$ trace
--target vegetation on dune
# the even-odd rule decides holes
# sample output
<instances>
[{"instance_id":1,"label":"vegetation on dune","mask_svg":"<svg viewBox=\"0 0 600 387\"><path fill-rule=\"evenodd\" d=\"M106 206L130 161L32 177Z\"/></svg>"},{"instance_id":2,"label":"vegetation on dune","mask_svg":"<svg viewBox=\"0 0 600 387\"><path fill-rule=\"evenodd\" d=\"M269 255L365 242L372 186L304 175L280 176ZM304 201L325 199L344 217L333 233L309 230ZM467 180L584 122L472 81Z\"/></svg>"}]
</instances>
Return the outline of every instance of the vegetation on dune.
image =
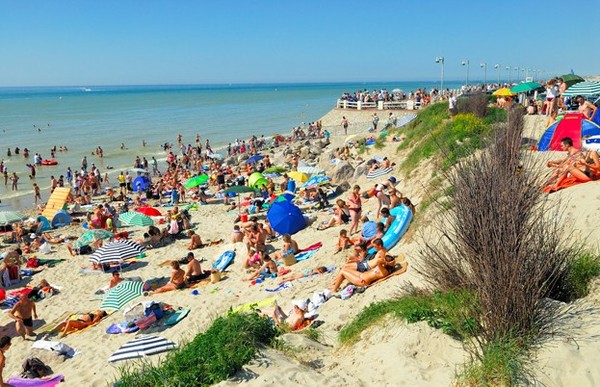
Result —
<instances>
[{"instance_id":1,"label":"vegetation on dune","mask_svg":"<svg viewBox=\"0 0 600 387\"><path fill-rule=\"evenodd\" d=\"M568 263L565 269L561 273L556 285L552 290L550 297L557 300L565 302L570 302L588 295L589 291L589 287L592 280L600 275L600 256L595 252L583 250Z\"/></svg>"},{"instance_id":2,"label":"vegetation on dune","mask_svg":"<svg viewBox=\"0 0 600 387\"><path fill-rule=\"evenodd\" d=\"M261 346L271 343L278 334L278 330L269 319L254 313L232 313L226 316L217 318L206 332L198 335L190 342L169 353L164 361L155 366L143 360L141 364L124 366L120 370L118 386L207 386L215 384L232 376L254 357Z\"/></svg>"}]
</instances>

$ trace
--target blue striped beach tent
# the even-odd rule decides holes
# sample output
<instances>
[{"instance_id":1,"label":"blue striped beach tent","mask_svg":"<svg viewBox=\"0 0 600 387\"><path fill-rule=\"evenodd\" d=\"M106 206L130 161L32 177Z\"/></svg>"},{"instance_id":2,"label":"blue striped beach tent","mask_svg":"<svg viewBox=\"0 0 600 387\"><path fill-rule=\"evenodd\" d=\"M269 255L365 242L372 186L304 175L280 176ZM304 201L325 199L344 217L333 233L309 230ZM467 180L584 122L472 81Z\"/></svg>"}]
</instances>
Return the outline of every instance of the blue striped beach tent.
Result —
<instances>
[{"instance_id":1,"label":"blue striped beach tent","mask_svg":"<svg viewBox=\"0 0 600 387\"><path fill-rule=\"evenodd\" d=\"M114 353L111 356L108 360L109 363L139 358L172 350L178 347L175 343L159 336L147 336L145 335L128 342L122 346Z\"/></svg>"}]
</instances>

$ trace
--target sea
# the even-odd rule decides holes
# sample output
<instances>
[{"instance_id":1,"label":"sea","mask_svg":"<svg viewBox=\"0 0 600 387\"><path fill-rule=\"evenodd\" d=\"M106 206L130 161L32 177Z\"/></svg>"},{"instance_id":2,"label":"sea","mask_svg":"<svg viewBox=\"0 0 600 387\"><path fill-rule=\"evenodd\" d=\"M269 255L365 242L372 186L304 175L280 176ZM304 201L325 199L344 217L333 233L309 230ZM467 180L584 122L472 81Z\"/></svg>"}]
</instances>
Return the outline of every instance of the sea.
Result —
<instances>
[{"instance_id":1,"label":"sea","mask_svg":"<svg viewBox=\"0 0 600 387\"><path fill-rule=\"evenodd\" d=\"M48 199L51 176L64 175L68 166L75 170L80 168L83 155L87 156L89 165L95 163L102 173L109 172L113 175L132 166L136 156L163 159L166 155L161 146L165 143L176 143L178 134L182 135L184 144L194 144L196 134L200 135L203 144L208 138L213 149L222 148L237 138L246 139L253 135L289 134L293 127L317 120L335 107L336 101L344 92L354 92L358 90L401 89L407 93L422 88L429 90L439 86L439 81L345 83L259 84L127 86L16 87L0 88L0 157L8 168L9 174L16 172L19 177L18 191L12 191L9 179L7 186L0 175L0 210L34 209L32 184L36 182L42 188L42 200ZM44 159L49 159L52 146L66 146L68 151L56 151L57 166L38 166L35 179L30 179L27 165L33 162L33 154L40 153ZM91 153L100 145L105 153L102 160ZM460 87L461 82L446 82L443 87L452 89ZM23 158L22 151L26 147L30 152L29 158ZM19 155L14 154L15 147L22 149Z\"/></svg>"}]
</instances>

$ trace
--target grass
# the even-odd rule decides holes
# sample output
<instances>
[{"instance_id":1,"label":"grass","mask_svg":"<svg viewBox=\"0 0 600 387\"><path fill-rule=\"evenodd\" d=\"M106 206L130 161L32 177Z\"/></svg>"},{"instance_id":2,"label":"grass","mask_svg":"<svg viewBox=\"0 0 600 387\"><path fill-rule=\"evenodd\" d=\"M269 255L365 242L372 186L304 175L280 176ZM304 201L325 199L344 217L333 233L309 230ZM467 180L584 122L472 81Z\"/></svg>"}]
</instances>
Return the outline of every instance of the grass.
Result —
<instances>
[{"instance_id":1,"label":"grass","mask_svg":"<svg viewBox=\"0 0 600 387\"><path fill-rule=\"evenodd\" d=\"M169 353L161 364L155 366L144 360L138 367L128 366L121 367L118 386L207 386L215 384L232 376L254 357L261 346L271 343L278 334L277 328L265 317L254 313L233 313L226 316L217 318L209 329L204 333L197 335L192 341Z\"/></svg>"},{"instance_id":2,"label":"grass","mask_svg":"<svg viewBox=\"0 0 600 387\"><path fill-rule=\"evenodd\" d=\"M600 256L596 253L584 250L574 259L569 263L564 276L558 282L551 293L552 298L565 302L570 302L588 295L589 291L589 287L592 280L600 275Z\"/></svg>"},{"instance_id":3,"label":"grass","mask_svg":"<svg viewBox=\"0 0 600 387\"><path fill-rule=\"evenodd\" d=\"M524 370L526 355L524 348L528 346L513 338L509 338L502 340L497 340L489 343L483 348L481 357L470 362L458 377L458 385L473 386L508 386L520 384Z\"/></svg>"},{"instance_id":4,"label":"grass","mask_svg":"<svg viewBox=\"0 0 600 387\"><path fill-rule=\"evenodd\" d=\"M473 292L461 291L456 292L425 294L414 294L391 300L384 301L372 304L366 308L351 322L341 329L338 339L343 343L348 344L357 341L361 333L369 327L375 324L388 315L406 320L409 324L425 320L431 327L440 329L445 333L460 340L473 335L477 332L476 316L477 304Z\"/></svg>"}]
</instances>

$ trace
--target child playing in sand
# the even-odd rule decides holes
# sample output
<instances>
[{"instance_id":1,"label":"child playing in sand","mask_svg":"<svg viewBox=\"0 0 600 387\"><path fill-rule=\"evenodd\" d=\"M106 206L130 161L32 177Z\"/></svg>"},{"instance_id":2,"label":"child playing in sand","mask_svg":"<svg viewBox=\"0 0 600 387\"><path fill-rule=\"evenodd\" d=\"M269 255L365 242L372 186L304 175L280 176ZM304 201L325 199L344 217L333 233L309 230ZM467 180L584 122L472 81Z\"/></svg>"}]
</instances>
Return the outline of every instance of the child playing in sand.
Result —
<instances>
[{"instance_id":1,"label":"child playing in sand","mask_svg":"<svg viewBox=\"0 0 600 387\"><path fill-rule=\"evenodd\" d=\"M245 280L250 281L256 279L260 277L268 277L272 275L277 273L277 266L274 260L266 253L263 258L264 264L258 269L248 278Z\"/></svg>"},{"instance_id":2,"label":"child playing in sand","mask_svg":"<svg viewBox=\"0 0 600 387\"><path fill-rule=\"evenodd\" d=\"M336 254L343 250L344 250L353 245L351 240L350 239L347 235L347 230L345 229L340 230L340 231L338 240L336 244L336 250L334 254Z\"/></svg>"}]
</instances>

